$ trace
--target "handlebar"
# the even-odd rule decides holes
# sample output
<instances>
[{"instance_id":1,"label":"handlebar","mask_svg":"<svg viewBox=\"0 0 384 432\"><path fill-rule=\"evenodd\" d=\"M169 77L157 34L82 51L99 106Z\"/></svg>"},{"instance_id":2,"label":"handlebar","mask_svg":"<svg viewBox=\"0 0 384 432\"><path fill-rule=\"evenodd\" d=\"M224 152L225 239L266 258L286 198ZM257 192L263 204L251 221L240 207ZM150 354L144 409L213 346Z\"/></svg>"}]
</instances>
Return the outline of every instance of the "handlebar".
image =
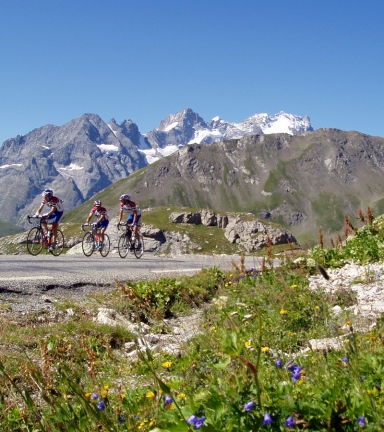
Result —
<instances>
[{"instance_id":1,"label":"handlebar","mask_svg":"<svg viewBox=\"0 0 384 432\"><path fill-rule=\"evenodd\" d=\"M133 224L129 224L125 222L119 222L117 225L117 229L120 230L120 226L123 226L127 228L133 228Z\"/></svg>"},{"instance_id":2,"label":"handlebar","mask_svg":"<svg viewBox=\"0 0 384 432\"><path fill-rule=\"evenodd\" d=\"M31 219L44 219L45 217L41 215L32 215L34 216L27 215L28 222L31 224L32 224Z\"/></svg>"}]
</instances>

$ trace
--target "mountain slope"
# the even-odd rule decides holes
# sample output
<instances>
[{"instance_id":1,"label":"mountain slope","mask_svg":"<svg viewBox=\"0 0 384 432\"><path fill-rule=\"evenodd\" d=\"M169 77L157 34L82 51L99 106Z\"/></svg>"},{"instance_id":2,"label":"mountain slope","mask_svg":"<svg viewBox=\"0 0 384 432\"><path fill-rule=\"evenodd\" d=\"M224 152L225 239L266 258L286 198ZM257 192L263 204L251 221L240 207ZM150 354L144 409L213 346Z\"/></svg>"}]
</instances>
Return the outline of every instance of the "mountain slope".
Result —
<instances>
[{"instance_id":1,"label":"mountain slope","mask_svg":"<svg viewBox=\"0 0 384 432\"><path fill-rule=\"evenodd\" d=\"M382 214L384 207L384 139L355 132L346 132L334 129L323 129L298 136L291 136L286 134L258 135L215 143L209 146L195 144L184 147L176 153L132 174L129 178L118 181L97 195L117 209L119 194L130 192L142 208L171 205L213 209L219 211L246 211L287 226L300 242L316 240L318 228L322 228L325 234L330 235L339 232L343 227L343 216L347 213L353 220L359 207L365 210L368 205Z\"/></svg>"}]
</instances>

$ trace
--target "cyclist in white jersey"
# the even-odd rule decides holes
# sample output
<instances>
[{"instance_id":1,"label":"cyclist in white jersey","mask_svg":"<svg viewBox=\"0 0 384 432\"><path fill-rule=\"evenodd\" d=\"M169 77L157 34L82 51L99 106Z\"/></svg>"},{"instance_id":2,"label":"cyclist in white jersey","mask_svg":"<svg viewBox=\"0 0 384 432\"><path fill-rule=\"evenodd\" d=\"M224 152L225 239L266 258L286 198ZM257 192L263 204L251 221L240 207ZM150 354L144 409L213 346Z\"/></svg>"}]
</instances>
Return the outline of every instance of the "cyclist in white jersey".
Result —
<instances>
[{"instance_id":1,"label":"cyclist in white jersey","mask_svg":"<svg viewBox=\"0 0 384 432\"><path fill-rule=\"evenodd\" d=\"M41 224L43 228L44 232L47 232L47 222L52 219L52 234L51 245L49 248L50 253L55 249L55 245L59 223L64 211L63 201L57 197L53 196L53 191L50 189L45 189L42 194L43 200L40 205L35 214L35 216L38 216L46 204L50 209L48 212L42 215L43 219Z\"/></svg>"},{"instance_id":2,"label":"cyclist in white jersey","mask_svg":"<svg viewBox=\"0 0 384 432\"><path fill-rule=\"evenodd\" d=\"M133 224L133 231L139 243L138 242L137 248L141 248L140 237L138 230L139 225L140 227L141 215L141 210L135 202L131 200L131 196L128 194L124 194L120 196L120 208L118 224L121 222L124 212L128 212L127 224Z\"/></svg>"}]
</instances>

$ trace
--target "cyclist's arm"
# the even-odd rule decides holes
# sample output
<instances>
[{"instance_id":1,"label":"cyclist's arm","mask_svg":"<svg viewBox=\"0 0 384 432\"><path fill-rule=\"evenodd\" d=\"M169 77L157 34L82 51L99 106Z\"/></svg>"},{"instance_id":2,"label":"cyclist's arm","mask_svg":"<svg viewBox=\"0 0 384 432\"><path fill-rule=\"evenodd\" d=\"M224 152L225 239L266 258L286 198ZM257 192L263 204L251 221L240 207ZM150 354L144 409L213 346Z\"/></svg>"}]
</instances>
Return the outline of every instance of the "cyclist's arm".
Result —
<instances>
[{"instance_id":1,"label":"cyclist's arm","mask_svg":"<svg viewBox=\"0 0 384 432\"><path fill-rule=\"evenodd\" d=\"M88 216L86 220L86 224L87 222L88 224L91 219L93 215L92 211Z\"/></svg>"},{"instance_id":2,"label":"cyclist's arm","mask_svg":"<svg viewBox=\"0 0 384 432\"><path fill-rule=\"evenodd\" d=\"M40 213L44 207L44 205L46 204L42 203L41 204L38 209L37 208L36 214L40 214Z\"/></svg>"},{"instance_id":3,"label":"cyclist's arm","mask_svg":"<svg viewBox=\"0 0 384 432\"><path fill-rule=\"evenodd\" d=\"M119 219L118 221L120 224L123 214L123 209L120 209L119 215Z\"/></svg>"},{"instance_id":4,"label":"cyclist's arm","mask_svg":"<svg viewBox=\"0 0 384 432\"><path fill-rule=\"evenodd\" d=\"M52 206L49 212L48 213L47 212L45 216L49 217L49 216L57 210L57 207L56 206Z\"/></svg>"},{"instance_id":5,"label":"cyclist's arm","mask_svg":"<svg viewBox=\"0 0 384 432\"><path fill-rule=\"evenodd\" d=\"M137 217L137 211L135 208L133 211L133 215L134 215L132 224L135 224Z\"/></svg>"}]
</instances>

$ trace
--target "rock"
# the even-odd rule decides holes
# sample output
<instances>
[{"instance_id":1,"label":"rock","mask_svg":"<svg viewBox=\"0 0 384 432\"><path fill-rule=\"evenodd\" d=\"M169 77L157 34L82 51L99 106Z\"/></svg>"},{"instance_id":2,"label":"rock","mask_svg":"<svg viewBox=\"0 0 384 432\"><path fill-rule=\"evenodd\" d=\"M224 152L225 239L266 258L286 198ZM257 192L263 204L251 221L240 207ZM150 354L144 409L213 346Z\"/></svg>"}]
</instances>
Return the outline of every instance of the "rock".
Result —
<instances>
[{"instance_id":1,"label":"rock","mask_svg":"<svg viewBox=\"0 0 384 432\"><path fill-rule=\"evenodd\" d=\"M121 315L116 312L115 310L106 308L99 308L98 316L94 320L99 323L111 326L119 326L123 327L132 333L137 336L147 333L149 331L149 327L146 323L141 323L140 326L132 323Z\"/></svg>"}]
</instances>

